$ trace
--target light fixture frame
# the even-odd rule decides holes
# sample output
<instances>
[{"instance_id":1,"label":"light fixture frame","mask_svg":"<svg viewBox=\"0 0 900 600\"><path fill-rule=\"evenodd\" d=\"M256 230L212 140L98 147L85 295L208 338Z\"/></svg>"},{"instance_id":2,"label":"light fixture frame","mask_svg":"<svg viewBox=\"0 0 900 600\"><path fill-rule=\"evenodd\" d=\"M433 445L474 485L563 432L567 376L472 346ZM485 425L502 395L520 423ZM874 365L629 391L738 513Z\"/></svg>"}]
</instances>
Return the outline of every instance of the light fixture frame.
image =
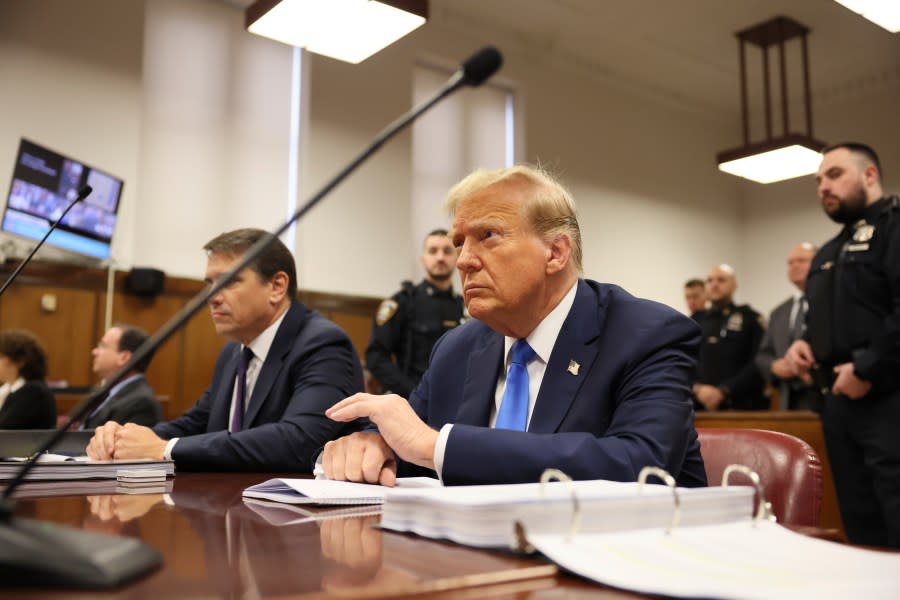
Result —
<instances>
[{"instance_id":1,"label":"light fixture frame","mask_svg":"<svg viewBox=\"0 0 900 600\"><path fill-rule=\"evenodd\" d=\"M798 145L819 153L827 144L815 138L813 134L807 37L810 32L809 28L785 16L778 16L735 33L739 44L742 126L743 142L741 146L717 153L716 160L718 165L770 151ZM762 50L763 91L766 139L752 144L750 137L746 53L746 43L758 47ZM800 37L802 56L803 91L806 133L791 132L785 53L785 41ZM778 136L773 135L772 105L770 85L769 48L777 45L780 75L782 134ZM805 171L794 176L809 173Z\"/></svg>"}]
</instances>

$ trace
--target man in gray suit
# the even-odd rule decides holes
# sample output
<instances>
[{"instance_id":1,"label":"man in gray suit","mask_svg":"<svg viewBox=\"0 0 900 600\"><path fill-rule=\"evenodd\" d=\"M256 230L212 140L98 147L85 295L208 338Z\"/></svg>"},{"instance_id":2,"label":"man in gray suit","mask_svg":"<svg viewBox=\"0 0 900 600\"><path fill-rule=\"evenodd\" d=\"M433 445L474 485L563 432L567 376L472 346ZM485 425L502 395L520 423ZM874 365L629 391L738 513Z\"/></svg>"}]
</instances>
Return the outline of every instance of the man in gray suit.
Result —
<instances>
[{"instance_id":1,"label":"man in gray suit","mask_svg":"<svg viewBox=\"0 0 900 600\"><path fill-rule=\"evenodd\" d=\"M111 389L107 397L84 421L81 429L93 429L108 421L114 421L120 424L130 422L150 427L162 420L161 406L144 375L153 356L152 352ZM132 354L149 336L139 327L122 324L116 324L107 331L92 351L93 363L93 371L102 379L107 379L130 360Z\"/></svg>"},{"instance_id":2,"label":"man in gray suit","mask_svg":"<svg viewBox=\"0 0 900 600\"><path fill-rule=\"evenodd\" d=\"M792 296L776 307L770 314L769 326L762 340L755 361L760 372L764 379L778 388L779 396L779 409L784 410L809 410L820 411L822 398L808 374L801 377L784 357L792 342L802 336L805 326L806 304L803 294L810 265L817 248L810 243L800 243L792 248L787 258L788 278L798 291Z\"/></svg>"}]
</instances>

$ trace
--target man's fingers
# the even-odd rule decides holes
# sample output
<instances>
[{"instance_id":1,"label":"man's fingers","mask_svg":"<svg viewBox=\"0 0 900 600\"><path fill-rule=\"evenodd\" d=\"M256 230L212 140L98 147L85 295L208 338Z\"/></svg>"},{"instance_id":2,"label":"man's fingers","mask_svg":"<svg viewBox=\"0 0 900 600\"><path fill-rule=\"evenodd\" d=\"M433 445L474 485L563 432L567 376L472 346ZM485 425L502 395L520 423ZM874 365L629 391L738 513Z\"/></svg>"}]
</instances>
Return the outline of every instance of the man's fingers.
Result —
<instances>
[{"instance_id":1,"label":"man's fingers","mask_svg":"<svg viewBox=\"0 0 900 600\"><path fill-rule=\"evenodd\" d=\"M391 459L384 465L380 472L378 481L382 486L393 487L396 483L396 473L397 465L395 460Z\"/></svg>"},{"instance_id":2,"label":"man's fingers","mask_svg":"<svg viewBox=\"0 0 900 600\"><path fill-rule=\"evenodd\" d=\"M347 479L345 471L345 462L346 444L347 438L341 438L326 445L326 455L323 460L323 465L325 468L327 478L335 480L343 481Z\"/></svg>"},{"instance_id":3,"label":"man's fingers","mask_svg":"<svg viewBox=\"0 0 900 600\"><path fill-rule=\"evenodd\" d=\"M88 445L87 452L89 457L96 460L106 460L111 459L115 441L115 431L119 425L113 423L109 423L97 428Z\"/></svg>"},{"instance_id":4,"label":"man's fingers","mask_svg":"<svg viewBox=\"0 0 900 600\"><path fill-rule=\"evenodd\" d=\"M378 483L382 468L386 463L393 462L393 453L387 446L379 434L371 433L362 433L358 432L331 442L327 443L324 449L322 464L326 477L333 480Z\"/></svg>"},{"instance_id":5,"label":"man's fingers","mask_svg":"<svg viewBox=\"0 0 900 600\"><path fill-rule=\"evenodd\" d=\"M368 483L379 483L382 470L387 462L391 460L392 452L382 443L380 444L372 443L366 446L363 452L361 468L363 480Z\"/></svg>"},{"instance_id":6,"label":"man's fingers","mask_svg":"<svg viewBox=\"0 0 900 600\"><path fill-rule=\"evenodd\" d=\"M362 417L369 417L374 406L372 400L365 398L359 398L356 396L369 396L365 394L356 394L358 395L343 400L326 411L326 415L333 420L338 421L346 422Z\"/></svg>"},{"instance_id":7,"label":"man's fingers","mask_svg":"<svg viewBox=\"0 0 900 600\"><path fill-rule=\"evenodd\" d=\"M343 470L346 480L355 482L368 481L364 478L363 469L363 463L366 450L366 443L360 443L358 436L351 435L345 439L343 462Z\"/></svg>"}]
</instances>

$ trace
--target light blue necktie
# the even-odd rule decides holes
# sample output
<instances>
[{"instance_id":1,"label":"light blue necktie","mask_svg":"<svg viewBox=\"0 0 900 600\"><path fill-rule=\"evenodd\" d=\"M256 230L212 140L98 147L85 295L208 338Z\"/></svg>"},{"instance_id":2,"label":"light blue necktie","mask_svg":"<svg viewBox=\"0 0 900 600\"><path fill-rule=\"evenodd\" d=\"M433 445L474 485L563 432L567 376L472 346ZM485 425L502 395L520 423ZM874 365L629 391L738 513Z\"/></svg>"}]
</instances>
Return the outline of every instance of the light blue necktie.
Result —
<instances>
[{"instance_id":1,"label":"light blue necktie","mask_svg":"<svg viewBox=\"0 0 900 600\"><path fill-rule=\"evenodd\" d=\"M529 379L526 365L535 357L535 352L523 338L513 344L511 355L511 363L507 374L506 385L494 428L523 431L527 430L529 394Z\"/></svg>"}]
</instances>

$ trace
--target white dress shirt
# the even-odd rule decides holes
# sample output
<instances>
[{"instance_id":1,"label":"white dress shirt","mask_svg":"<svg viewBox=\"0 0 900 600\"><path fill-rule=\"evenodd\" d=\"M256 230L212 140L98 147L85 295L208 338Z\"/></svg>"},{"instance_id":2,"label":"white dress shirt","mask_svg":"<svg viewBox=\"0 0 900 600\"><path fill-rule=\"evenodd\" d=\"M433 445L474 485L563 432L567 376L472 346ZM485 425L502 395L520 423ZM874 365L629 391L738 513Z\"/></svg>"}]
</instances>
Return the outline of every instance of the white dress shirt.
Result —
<instances>
[{"instance_id":1,"label":"white dress shirt","mask_svg":"<svg viewBox=\"0 0 900 600\"><path fill-rule=\"evenodd\" d=\"M1 409L9 395L17 391L23 387L25 383L25 379L22 377L18 377L12 384L6 383L0 386L0 407Z\"/></svg>"},{"instance_id":2,"label":"white dress shirt","mask_svg":"<svg viewBox=\"0 0 900 600\"><path fill-rule=\"evenodd\" d=\"M549 359L561 329L574 303L578 283L577 280L560 302L538 325L525 339L537 355L528 363L527 368L529 379L528 419L529 424ZM518 340L507 336L504 342L505 367L498 377L495 393L495 400L489 423L492 428L495 424L498 410L505 390L507 374L511 359L511 347ZM446 424L441 428L434 450L434 463L437 474L441 478L446 446L453 424Z\"/></svg>"}]
</instances>

